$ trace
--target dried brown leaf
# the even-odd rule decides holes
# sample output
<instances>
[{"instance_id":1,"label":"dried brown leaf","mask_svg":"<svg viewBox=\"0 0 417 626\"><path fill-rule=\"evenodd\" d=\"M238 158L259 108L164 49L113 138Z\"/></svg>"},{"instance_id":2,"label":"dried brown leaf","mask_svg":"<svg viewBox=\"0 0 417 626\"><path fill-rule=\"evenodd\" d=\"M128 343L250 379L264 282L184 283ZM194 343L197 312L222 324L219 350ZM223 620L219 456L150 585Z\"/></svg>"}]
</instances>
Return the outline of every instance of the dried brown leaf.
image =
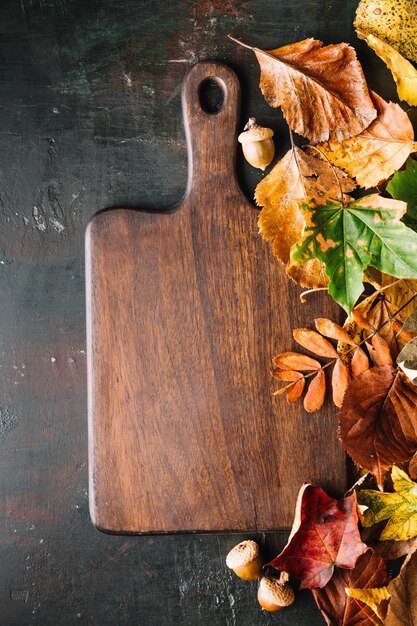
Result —
<instances>
[{"instance_id":1,"label":"dried brown leaf","mask_svg":"<svg viewBox=\"0 0 417 626\"><path fill-rule=\"evenodd\" d=\"M373 588L381 588L387 585L390 579L386 561L371 550L369 550L359 558L354 569L350 570L337 568L334 575L323 589L313 589L313 596L328 626L371 626L375 624L373 612L365 605L348 596L345 591L346 588L368 589Z\"/></svg>"},{"instance_id":2,"label":"dried brown leaf","mask_svg":"<svg viewBox=\"0 0 417 626\"><path fill-rule=\"evenodd\" d=\"M375 108L370 98L363 72L354 49L345 43L335 44L323 47L321 42L313 39L308 39L276 49L265 51L253 47L261 68L260 88L268 104L273 107L281 106L285 119L292 130L316 143L326 141L330 138L341 140L357 135L368 126L376 116Z\"/></svg>"},{"instance_id":3,"label":"dried brown leaf","mask_svg":"<svg viewBox=\"0 0 417 626\"><path fill-rule=\"evenodd\" d=\"M417 552L413 552L408 556L403 565L398 576L389 584L388 589L391 595L391 600L388 608L388 612L384 622L385 626L415 626L417 623Z\"/></svg>"},{"instance_id":4,"label":"dried brown leaf","mask_svg":"<svg viewBox=\"0 0 417 626\"><path fill-rule=\"evenodd\" d=\"M342 446L350 455L357 464L373 473L376 477L378 484L382 486L386 470L394 464L408 461L417 449L417 388L410 384L402 372L389 366L371 368L354 379L350 384L344 399L339 418L339 434Z\"/></svg>"}]
</instances>

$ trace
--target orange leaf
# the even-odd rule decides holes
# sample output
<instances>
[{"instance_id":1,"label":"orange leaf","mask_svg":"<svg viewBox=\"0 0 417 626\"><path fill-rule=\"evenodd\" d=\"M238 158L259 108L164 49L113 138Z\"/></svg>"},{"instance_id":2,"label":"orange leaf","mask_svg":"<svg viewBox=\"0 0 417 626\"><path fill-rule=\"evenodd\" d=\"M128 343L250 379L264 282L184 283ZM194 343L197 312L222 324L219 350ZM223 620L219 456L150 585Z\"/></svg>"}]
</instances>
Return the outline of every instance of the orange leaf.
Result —
<instances>
[{"instance_id":1,"label":"orange leaf","mask_svg":"<svg viewBox=\"0 0 417 626\"><path fill-rule=\"evenodd\" d=\"M293 329L293 335L296 342L303 347L312 352L320 356L330 358L337 357L338 354L333 345L317 332L306 328Z\"/></svg>"},{"instance_id":2,"label":"orange leaf","mask_svg":"<svg viewBox=\"0 0 417 626\"><path fill-rule=\"evenodd\" d=\"M333 401L336 406L340 408L342 405L344 395L349 383L349 373L347 368L341 360L339 359L335 364L332 375L332 379Z\"/></svg>"},{"instance_id":3,"label":"orange leaf","mask_svg":"<svg viewBox=\"0 0 417 626\"><path fill-rule=\"evenodd\" d=\"M355 351L352 358L351 365L352 369L352 373L354 377L358 376L365 371L369 370L369 360L366 354L362 348L358 347Z\"/></svg>"},{"instance_id":4,"label":"orange leaf","mask_svg":"<svg viewBox=\"0 0 417 626\"><path fill-rule=\"evenodd\" d=\"M374 329L371 325L357 308L353 308L351 314L354 320L359 327L360 328L366 330L370 332L374 331Z\"/></svg>"},{"instance_id":5,"label":"orange leaf","mask_svg":"<svg viewBox=\"0 0 417 626\"><path fill-rule=\"evenodd\" d=\"M299 380L304 377L300 372L292 370L274 370L270 373L275 379L286 382L294 382Z\"/></svg>"},{"instance_id":6,"label":"orange leaf","mask_svg":"<svg viewBox=\"0 0 417 626\"><path fill-rule=\"evenodd\" d=\"M311 382L308 389L304 399L304 407L306 411L310 413L319 410L323 405L325 397L326 385L325 374L323 370L320 370L314 377Z\"/></svg>"},{"instance_id":7,"label":"orange leaf","mask_svg":"<svg viewBox=\"0 0 417 626\"><path fill-rule=\"evenodd\" d=\"M284 394L286 391L291 389L291 388L294 384L294 382L292 382L290 383L284 387L277 390L271 395L276 396Z\"/></svg>"},{"instance_id":8,"label":"orange leaf","mask_svg":"<svg viewBox=\"0 0 417 626\"><path fill-rule=\"evenodd\" d=\"M391 322L391 326L394 332L399 336L406 342L410 341L414 338L415 334L406 330L404 330L404 324L398 320L396 319L392 319Z\"/></svg>"},{"instance_id":9,"label":"orange leaf","mask_svg":"<svg viewBox=\"0 0 417 626\"><path fill-rule=\"evenodd\" d=\"M303 392L305 384L305 379L304 377L299 380L293 384L292 388L288 391L287 395L287 399L288 403L293 404L297 402L300 398Z\"/></svg>"},{"instance_id":10,"label":"orange leaf","mask_svg":"<svg viewBox=\"0 0 417 626\"><path fill-rule=\"evenodd\" d=\"M373 347L375 351L375 356L376 364L380 366L393 365L393 361L390 350L389 346L386 340L376 333L372 336L371 341Z\"/></svg>"},{"instance_id":11,"label":"orange leaf","mask_svg":"<svg viewBox=\"0 0 417 626\"><path fill-rule=\"evenodd\" d=\"M354 346L358 345L356 343L344 329L339 325L331 320L324 318L319 318L315 320L315 324L318 331L323 335L329 338L334 339L338 341L342 341L350 345Z\"/></svg>"},{"instance_id":12,"label":"orange leaf","mask_svg":"<svg viewBox=\"0 0 417 626\"><path fill-rule=\"evenodd\" d=\"M274 365L281 370L287 370L292 369L302 371L312 371L321 369L321 364L317 361L309 356L293 352L286 352L276 356L273 360Z\"/></svg>"}]
</instances>

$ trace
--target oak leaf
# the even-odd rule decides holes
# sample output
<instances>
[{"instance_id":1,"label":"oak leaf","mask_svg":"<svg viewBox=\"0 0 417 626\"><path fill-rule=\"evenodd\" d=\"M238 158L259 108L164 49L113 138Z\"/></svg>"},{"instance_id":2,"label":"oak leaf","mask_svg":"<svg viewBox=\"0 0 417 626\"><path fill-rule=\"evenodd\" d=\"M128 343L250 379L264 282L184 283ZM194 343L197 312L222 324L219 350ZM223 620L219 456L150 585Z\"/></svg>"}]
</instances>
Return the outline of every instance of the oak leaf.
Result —
<instances>
[{"instance_id":1,"label":"oak leaf","mask_svg":"<svg viewBox=\"0 0 417 626\"><path fill-rule=\"evenodd\" d=\"M404 562L398 576L392 580L388 587L391 597L387 615L384 624L387 626L415 626L417 623L417 552L412 552Z\"/></svg>"},{"instance_id":2,"label":"oak leaf","mask_svg":"<svg viewBox=\"0 0 417 626\"><path fill-rule=\"evenodd\" d=\"M332 164L345 171L350 176L356 179L359 185L365 188L375 187L382 181L388 178L404 164L411 152L416 150L413 127L407 114L397 103L388 103L375 93L371 92L371 96L378 112L378 116L369 127L356 136L341 142L327 142L319 147L320 151L327 157Z\"/></svg>"},{"instance_id":3,"label":"oak leaf","mask_svg":"<svg viewBox=\"0 0 417 626\"><path fill-rule=\"evenodd\" d=\"M366 34L372 34L391 45L402 54L413 61L417 62L417 8L415 0L361 0L357 9L355 21L354 25L357 31Z\"/></svg>"},{"instance_id":4,"label":"oak leaf","mask_svg":"<svg viewBox=\"0 0 417 626\"><path fill-rule=\"evenodd\" d=\"M328 497L321 488L306 484L301 488L298 496L294 523L288 543L284 549L270 564L277 569L285 571L289 574L301 579L301 588L323 588L332 577L335 567L350 569L354 568L358 557L367 550L367 545L361 542L358 527L358 520L356 498L355 494L343 499L337 500Z\"/></svg>"},{"instance_id":5,"label":"oak leaf","mask_svg":"<svg viewBox=\"0 0 417 626\"><path fill-rule=\"evenodd\" d=\"M259 62L261 71L260 87L268 104L273 107L281 107L285 118L291 129L315 143L326 141L330 138L341 140L356 135L369 125L377 115L371 100L361 66L352 47L345 43L323 46L322 42L310 38L302 41L275 49L266 51L243 44L237 40L233 40L253 50Z\"/></svg>"},{"instance_id":6,"label":"oak leaf","mask_svg":"<svg viewBox=\"0 0 417 626\"><path fill-rule=\"evenodd\" d=\"M328 281L322 263L315 259L311 261L309 267L298 268L289 266L291 246L301 238L304 226L304 216L299 204L310 197L318 201L324 198L340 198L340 188L347 193L355 189L355 183L339 170L333 170L329 163L308 154L295 146L279 161L271 171L256 187L255 198L258 205L264 207L259 215L258 226L264 239L272 242L273 252L281 262L287 265L287 272L304 287L309 288L327 287Z\"/></svg>"},{"instance_id":7,"label":"oak leaf","mask_svg":"<svg viewBox=\"0 0 417 626\"><path fill-rule=\"evenodd\" d=\"M329 282L329 294L349 313L363 290L363 272L370 265L401 278L417 278L417 235L399 220L406 211L406 204L400 201L384 198L376 193L351 202L345 206L338 202L331 200L319 205L312 202L302 205L307 223L302 240L293 246L291 254L293 261L301 263L306 262L313 258L317 258L325 264Z\"/></svg>"},{"instance_id":8,"label":"oak leaf","mask_svg":"<svg viewBox=\"0 0 417 626\"><path fill-rule=\"evenodd\" d=\"M359 504L368 507L362 515L362 523L366 528L387 520L387 523L381 535L381 540L407 540L417 536L417 483L413 482L404 471L393 465L391 476L395 492L391 493L369 490L359 491L357 495Z\"/></svg>"},{"instance_id":9,"label":"oak leaf","mask_svg":"<svg viewBox=\"0 0 417 626\"><path fill-rule=\"evenodd\" d=\"M417 71L412 64L390 45L371 34L367 35L358 31L358 37L365 40L370 48L383 60L392 74L397 86L397 92L400 99L413 106L417 106Z\"/></svg>"},{"instance_id":10,"label":"oak leaf","mask_svg":"<svg viewBox=\"0 0 417 626\"><path fill-rule=\"evenodd\" d=\"M335 574L323 589L313 589L313 596L328 626L372 626L375 622L375 614L371 609L357 601L353 597L346 594L346 588L360 590L366 590L374 588L384 588L388 583L390 579L386 561L370 549L358 558L354 570L336 569Z\"/></svg>"},{"instance_id":11,"label":"oak leaf","mask_svg":"<svg viewBox=\"0 0 417 626\"><path fill-rule=\"evenodd\" d=\"M342 447L346 450L357 464L376 475L378 485L382 486L386 470L395 463L401 463L409 460L417 449L417 389L410 383L402 372L389 366L371 368L354 379L350 384L344 399L339 418L339 434Z\"/></svg>"},{"instance_id":12,"label":"oak leaf","mask_svg":"<svg viewBox=\"0 0 417 626\"><path fill-rule=\"evenodd\" d=\"M417 232L417 161L411 158L407 162L405 170L396 172L388 184L386 188L389 194L394 198L403 201L407 203L407 211L401 220L409 227Z\"/></svg>"}]
</instances>

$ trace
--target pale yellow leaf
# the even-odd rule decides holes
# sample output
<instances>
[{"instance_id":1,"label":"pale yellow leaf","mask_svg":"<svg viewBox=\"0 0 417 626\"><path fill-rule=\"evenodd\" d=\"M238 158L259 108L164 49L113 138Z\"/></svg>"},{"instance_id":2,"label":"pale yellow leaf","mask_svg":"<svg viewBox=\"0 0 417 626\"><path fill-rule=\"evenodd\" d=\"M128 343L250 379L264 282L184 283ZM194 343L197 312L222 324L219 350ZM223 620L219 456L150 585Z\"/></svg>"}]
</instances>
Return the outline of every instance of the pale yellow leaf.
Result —
<instances>
[{"instance_id":1,"label":"pale yellow leaf","mask_svg":"<svg viewBox=\"0 0 417 626\"><path fill-rule=\"evenodd\" d=\"M367 605L375 614L379 621L375 623L381 624L386 615L388 603L390 595L386 586L381 588L368 588L364 589L352 588L345 588L347 595Z\"/></svg>"},{"instance_id":2,"label":"pale yellow leaf","mask_svg":"<svg viewBox=\"0 0 417 626\"><path fill-rule=\"evenodd\" d=\"M417 106L417 71L411 63L406 59L390 45L371 34L367 35L359 32L358 36L364 39L367 43L384 62L391 71L397 86L397 90L399 98L404 101L413 106Z\"/></svg>"}]
</instances>

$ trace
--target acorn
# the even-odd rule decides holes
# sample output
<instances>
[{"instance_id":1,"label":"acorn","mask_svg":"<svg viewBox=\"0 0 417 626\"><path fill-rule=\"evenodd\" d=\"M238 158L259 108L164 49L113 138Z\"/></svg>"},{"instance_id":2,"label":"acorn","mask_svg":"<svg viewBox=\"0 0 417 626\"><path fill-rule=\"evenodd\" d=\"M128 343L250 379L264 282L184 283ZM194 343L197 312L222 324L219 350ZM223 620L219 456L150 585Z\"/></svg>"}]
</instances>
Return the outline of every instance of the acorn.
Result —
<instances>
[{"instance_id":1,"label":"acorn","mask_svg":"<svg viewBox=\"0 0 417 626\"><path fill-rule=\"evenodd\" d=\"M243 154L248 162L253 166L263 171L270 164L274 157L275 151L275 147L272 138L274 133L272 129L263 127L257 124L255 118L249 118L248 122L244 128L244 132L239 135L238 140L242 145Z\"/></svg>"},{"instance_id":2,"label":"acorn","mask_svg":"<svg viewBox=\"0 0 417 626\"><path fill-rule=\"evenodd\" d=\"M294 602L294 592L288 583L288 576L286 573L282 573L280 578L266 576L261 579L258 591L258 601L264 611L275 612L290 605Z\"/></svg>"},{"instance_id":3,"label":"acorn","mask_svg":"<svg viewBox=\"0 0 417 626\"><path fill-rule=\"evenodd\" d=\"M259 546L254 540L246 540L236 545L228 554L226 558L226 565L235 572L237 576L245 580L255 580L260 576L262 569L262 561L259 554Z\"/></svg>"}]
</instances>

